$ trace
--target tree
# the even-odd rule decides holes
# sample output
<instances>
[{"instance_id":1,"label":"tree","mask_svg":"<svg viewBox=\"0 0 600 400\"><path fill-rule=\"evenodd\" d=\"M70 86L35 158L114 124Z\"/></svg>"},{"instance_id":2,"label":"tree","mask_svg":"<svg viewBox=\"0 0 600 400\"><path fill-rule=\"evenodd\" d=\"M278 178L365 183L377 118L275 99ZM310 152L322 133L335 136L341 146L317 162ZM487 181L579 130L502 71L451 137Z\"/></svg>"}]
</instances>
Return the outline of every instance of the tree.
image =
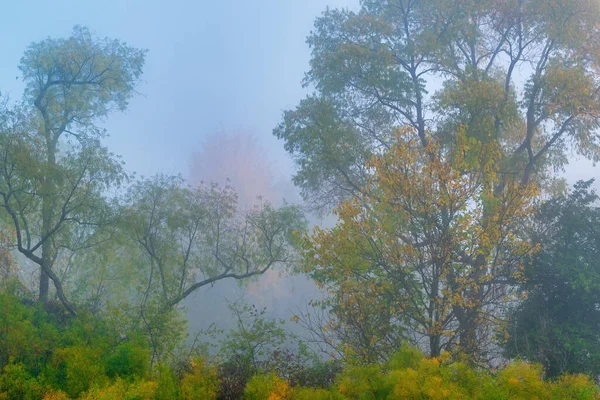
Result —
<instances>
[{"instance_id":1,"label":"tree","mask_svg":"<svg viewBox=\"0 0 600 400\"><path fill-rule=\"evenodd\" d=\"M298 168L294 181L302 190L303 196L318 210L325 211L340 200L360 197L364 187L369 185L374 172L367 162L373 157L390 152L394 144L392 130L411 126L424 154L432 141L444 154L459 146L460 133L482 145L495 144L499 152L497 176L491 191L494 198L503 198L519 187L527 193L532 183L543 185L550 176L550 167L561 168L567 161L567 148L594 160L599 159L600 85L597 72L600 61L600 10L588 0L554 1L524 0L496 1L364 0L358 12L328 9L315 23L315 31L307 38L312 50L311 68L303 82L316 90L295 109L284 112L283 120L273 133L285 141L285 147L295 158ZM476 270L489 270L496 247L474 240L466 247L481 246L472 267ZM484 202L482 212L470 221L474 228L494 225L495 208ZM474 316L464 320L458 330L468 341L477 336ZM495 293L507 292L514 280L493 280ZM408 237L417 248L420 238ZM420 178L413 176L415 186L419 186ZM444 242L435 245L444 249Z\"/></svg>"},{"instance_id":2,"label":"tree","mask_svg":"<svg viewBox=\"0 0 600 400\"><path fill-rule=\"evenodd\" d=\"M494 182L498 179L499 153L494 143L483 145L474 138L467 139L465 134L458 134L456 147L445 154L437 141L430 140L425 152L421 153L418 137L412 129L400 133L388 152L373 158L368 166L373 172L362 193L341 204L337 211L340 221L332 230L317 229L306 244L305 269L330 296L324 303L333 310L335 323L329 328L343 332L340 343L361 360L371 362L384 359L408 339L415 345L424 344L431 356L438 357L443 350L460 351L479 357L473 361L483 362L490 339L496 308L512 296L509 287L499 291L498 282L515 281L533 247L514 232L521 220L531 212L532 200L536 193L535 187L524 188L514 183L499 195L494 192ZM478 259L482 253L488 254L482 265ZM488 213L485 224L480 223L483 213Z\"/></svg>"},{"instance_id":3,"label":"tree","mask_svg":"<svg viewBox=\"0 0 600 400\"><path fill-rule=\"evenodd\" d=\"M26 88L22 103L13 108L5 107L3 112L2 141L2 174L0 183L3 208L16 231L16 245L19 251L40 267L39 301L48 301L49 279L53 282L59 298L72 313L76 310L67 300L62 284L53 266L64 249L75 251L83 243L75 244L81 235L89 239L94 227L106 223L108 210L104 200L105 192L125 178L121 164L99 141L107 134L98 124L114 110L125 110L141 74L146 51L133 48L117 40L95 38L86 28L75 26L71 37L64 39L48 39L31 44L24 55L19 66Z\"/></svg>"},{"instance_id":4,"label":"tree","mask_svg":"<svg viewBox=\"0 0 600 400\"><path fill-rule=\"evenodd\" d=\"M195 185L204 182L214 182L232 187L236 191L238 198L238 202L241 207L251 207L256 203L259 196L271 202L278 202L283 198L289 196L289 193L283 193L281 189L276 187L278 177L274 176L274 166L260 142L250 134L243 132L232 132L220 131L209 136L203 140L201 150L193 154L190 171L190 184Z\"/></svg>"},{"instance_id":5,"label":"tree","mask_svg":"<svg viewBox=\"0 0 600 400\"><path fill-rule=\"evenodd\" d=\"M311 67L303 84L316 88L315 93L303 100L295 110L286 111L274 134L285 141L286 148L296 159L298 170L294 179L306 198L318 209L327 208L358 191L369 175L363 164L375 153L389 149L389 133L399 126L412 126L424 147L432 136L452 136L460 125L466 126L468 136L484 140L499 140L508 172L516 173L526 183L549 162L559 167L567 161L564 155L565 144L570 144L577 153L598 160L598 138L596 132L600 108L598 70L600 59L600 34L596 27L600 17L600 11L593 3L585 0L556 1L522 0L500 1L364 0L359 12L329 9L318 19L308 41L312 51ZM442 86L432 95L427 91Z\"/></svg>"},{"instance_id":6,"label":"tree","mask_svg":"<svg viewBox=\"0 0 600 400\"><path fill-rule=\"evenodd\" d=\"M129 207L126 211L123 226L140 252L146 273L144 277L148 290L158 290L163 303L172 308L196 290L222 279L244 279L259 275L275 265L291 262L295 253L292 245L294 240L293 232L302 230L305 224L303 215L297 207L288 205L275 209L268 203L264 202L246 213L240 214L237 208L237 196L230 187L220 187L214 184L193 188L185 186L180 177L159 176L143 180L132 186L128 196Z\"/></svg>"},{"instance_id":7,"label":"tree","mask_svg":"<svg viewBox=\"0 0 600 400\"><path fill-rule=\"evenodd\" d=\"M276 209L264 201L244 213L238 210L236 193L229 187L221 187L215 184L203 185L193 188L186 185L180 177L160 176L144 179L132 185L127 195L127 204L123 213L121 228L125 238L121 251L123 255L122 262L133 266L136 289L135 307L138 317L151 337L160 338L163 333L173 332L172 327L161 322L169 312L173 312L184 299L201 288L210 286L222 279L245 280L259 276L271 268L286 266L296 261L295 239L294 232L304 230L306 222L299 208L286 204Z\"/></svg>"},{"instance_id":8,"label":"tree","mask_svg":"<svg viewBox=\"0 0 600 400\"><path fill-rule=\"evenodd\" d=\"M598 310L600 287L600 209L597 205L598 195L590 188L593 181L579 181L568 196L554 198L543 204L538 214L535 235L541 243L541 249L531 264L525 270L526 281L520 287L528 293L527 299L515 306L511 313L507 330L508 336L504 344L507 357L518 357L542 364L545 368L547 376L553 378L566 373L584 373L596 375L600 364L600 346L597 333L600 329L600 310Z\"/></svg>"},{"instance_id":9,"label":"tree","mask_svg":"<svg viewBox=\"0 0 600 400\"><path fill-rule=\"evenodd\" d=\"M15 279L17 276L17 270L14 258L10 251L11 249L11 232L6 232L3 228L0 232L0 287L4 286L8 282L12 279Z\"/></svg>"},{"instance_id":10,"label":"tree","mask_svg":"<svg viewBox=\"0 0 600 400\"><path fill-rule=\"evenodd\" d=\"M250 305L240 299L235 302L229 304L228 307L235 319L235 328L229 331L220 342L220 350L219 355L223 357L224 361L234 364L237 369L249 375L258 372L260 363L265 361L278 348L282 346L286 339L286 333L283 328L284 321L266 317L266 308L259 309L254 305Z\"/></svg>"},{"instance_id":11,"label":"tree","mask_svg":"<svg viewBox=\"0 0 600 400\"><path fill-rule=\"evenodd\" d=\"M77 144L63 151L53 165L48 164L44 147L39 145L37 134L12 123L9 127L3 126L0 142L0 193L5 221L11 224L15 234L11 243L25 256L39 266L54 283L58 297L68 310L75 313L75 308L68 299L63 287L64 279L60 277L56 268L57 262L68 254L88 248L103 240L99 228L114 222L114 213L105 196L106 190L125 178L121 163L96 142ZM44 230L44 201L51 201L54 206L51 220L45 224L48 230ZM48 192L47 179L54 181L52 192ZM42 252L44 246L50 254Z\"/></svg>"}]
</instances>

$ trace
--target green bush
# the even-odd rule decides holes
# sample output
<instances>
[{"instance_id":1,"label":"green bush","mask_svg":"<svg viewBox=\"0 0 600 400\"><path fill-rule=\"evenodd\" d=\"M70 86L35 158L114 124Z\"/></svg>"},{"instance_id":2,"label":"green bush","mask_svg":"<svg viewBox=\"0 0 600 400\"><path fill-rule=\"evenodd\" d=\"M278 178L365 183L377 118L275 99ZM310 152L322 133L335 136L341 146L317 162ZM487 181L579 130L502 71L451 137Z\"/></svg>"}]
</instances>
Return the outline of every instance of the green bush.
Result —
<instances>
[{"instance_id":1,"label":"green bush","mask_svg":"<svg viewBox=\"0 0 600 400\"><path fill-rule=\"evenodd\" d=\"M95 386L102 387L107 383L108 379L101 356L101 352L93 347L75 346L59 349L54 352L48 375L53 375L53 381L72 398L76 398L83 393Z\"/></svg>"},{"instance_id":2,"label":"green bush","mask_svg":"<svg viewBox=\"0 0 600 400\"><path fill-rule=\"evenodd\" d=\"M391 385L384 379L385 375L382 366L378 365L367 365L365 366L353 366L349 367L342 372L338 378L336 387L337 391L348 399L365 400L371 400L387 398L391 391Z\"/></svg>"},{"instance_id":3,"label":"green bush","mask_svg":"<svg viewBox=\"0 0 600 400\"><path fill-rule=\"evenodd\" d=\"M147 374L150 363L150 354L149 350L131 342L127 342L118 345L105 360L106 375L110 378L114 378L118 377L131 379L142 378Z\"/></svg>"},{"instance_id":4,"label":"green bush","mask_svg":"<svg viewBox=\"0 0 600 400\"><path fill-rule=\"evenodd\" d=\"M72 399L95 400L185 400L198 399L317 400L426 399L433 400L472 399L476 400L535 399L551 399L596 400L600 398L598 389L590 377L583 375L564 375L554 380L545 380L541 365L515 362L493 374L461 362L451 362L449 355L444 353L440 358L427 358L416 349L404 345L385 364L349 365L342 368L340 363L319 361L304 354L297 354L284 350L271 351L267 358L249 363L244 355L237 353L221 362L210 364L203 359L188 360L184 358L180 366L158 363L150 370L150 350L141 335L132 334L126 342L118 341L123 335L101 317L83 312L76 317L65 317L61 308L42 308L0 290L0 400L65 400Z\"/></svg>"},{"instance_id":5,"label":"green bush","mask_svg":"<svg viewBox=\"0 0 600 400\"><path fill-rule=\"evenodd\" d=\"M179 399L181 396L180 391L179 382L172 369L167 366L163 364L159 364L156 369L155 376L156 374L155 380L158 384L156 392L156 400L170 400Z\"/></svg>"},{"instance_id":6,"label":"green bush","mask_svg":"<svg viewBox=\"0 0 600 400\"><path fill-rule=\"evenodd\" d=\"M11 400L15 399L24 400L38 400L42 398L45 391L45 388L39 383L37 379L29 374L23 364L19 363L20 364L9 364L4 367L0 376L0 400Z\"/></svg>"},{"instance_id":7,"label":"green bush","mask_svg":"<svg viewBox=\"0 0 600 400\"><path fill-rule=\"evenodd\" d=\"M559 378L552 387L552 399L558 400L561 399L586 400L593 400L598 398L598 390L591 378L588 376L579 374L581 375L565 375Z\"/></svg>"}]
</instances>

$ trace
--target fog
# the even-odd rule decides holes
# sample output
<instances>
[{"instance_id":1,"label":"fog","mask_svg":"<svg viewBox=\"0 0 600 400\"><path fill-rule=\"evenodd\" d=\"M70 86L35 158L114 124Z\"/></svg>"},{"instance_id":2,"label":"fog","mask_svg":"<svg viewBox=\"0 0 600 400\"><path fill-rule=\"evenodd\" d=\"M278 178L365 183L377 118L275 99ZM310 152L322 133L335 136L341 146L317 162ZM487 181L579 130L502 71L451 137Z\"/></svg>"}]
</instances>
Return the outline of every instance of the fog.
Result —
<instances>
[{"instance_id":1,"label":"fog","mask_svg":"<svg viewBox=\"0 0 600 400\"><path fill-rule=\"evenodd\" d=\"M118 38L134 46L149 49L141 85L137 89L140 95L133 98L126 113L111 115L104 125L109 136L106 143L110 150L122 157L128 170L142 176L150 176L156 173L181 174L192 184L214 181L223 184L228 183L238 191L241 207L251 207L259 195L276 205L285 200L294 204L301 200L291 181L293 165L279 141L272 136L272 130L280 120L282 110L293 107L308 91L299 85L308 66L310 51L305 42L315 19L327 7L357 7L358 0L326 0L278 1L274 0L174 1L109 0L102 2L83 2L72 0L60 0L55 2L28 1L4 3L4 12L12 16L0 26L3 37L12 39L0 42L3 60L0 64L0 86L11 99L17 100L24 89L17 66L25 48L33 41L46 37L66 37L75 24L88 26L96 35ZM225 300L234 300L245 294L248 301L265 307L276 316L289 319L291 312L318 294L315 286L305 278L270 270L261 278L243 287L233 281L223 281L195 293L185 301L192 332L216 322L223 328L228 328L229 316ZM26 278L35 279L34 268L30 274L25 267Z\"/></svg>"},{"instance_id":2,"label":"fog","mask_svg":"<svg viewBox=\"0 0 600 400\"><path fill-rule=\"evenodd\" d=\"M241 208L250 207L260 197L275 204L285 201L296 203L302 200L291 182L294 167L282 146L271 134L280 119L282 110L293 107L309 92L299 84L309 67L310 50L305 42L315 19L327 6L357 8L358 0L273 0L171 1L113 0L94 2L67 0L48 2L39 0L4 3L4 15L11 15L0 25L2 61L0 65L0 87L13 98L18 98L23 89L16 66L23 51L29 43L47 36L64 38L75 24L87 25L98 35L118 38L132 45L149 49L139 96L132 99L128 113L112 115L104 125L110 135L106 143L112 151L122 156L129 171L148 176L160 172L183 175L192 184L212 181L233 186L239 194ZM196 292L185 301L192 332L216 322L226 329L229 319L225 299L234 300L243 295L250 301L265 307L276 316L288 319L293 311L318 294L316 287L304 278L273 269L257 280L241 286L233 281L224 281ZM596 173L591 163L575 160L568 167L565 174L570 183L593 177Z\"/></svg>"}]
</instances>

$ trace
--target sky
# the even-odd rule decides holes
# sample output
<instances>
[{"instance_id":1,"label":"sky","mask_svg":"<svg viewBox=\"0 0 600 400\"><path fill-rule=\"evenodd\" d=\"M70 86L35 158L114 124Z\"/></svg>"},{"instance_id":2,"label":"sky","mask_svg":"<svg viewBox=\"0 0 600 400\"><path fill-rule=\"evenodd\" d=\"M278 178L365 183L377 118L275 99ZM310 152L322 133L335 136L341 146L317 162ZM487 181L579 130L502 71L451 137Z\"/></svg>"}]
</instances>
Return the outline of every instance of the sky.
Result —
<instances>
[{"instance_id":1,"label":"sky","mask_svg":"<svg viewBox=\"0 0 600 400\"><path fill-rule=\"evenodd\" d=\"M272 136L272 131L279 121L283 110L294 107L306 94L300 82L308 68L310 50L305 42L315 19L327 7L358 6L358 0L112 0L95 1L79 0L63 0L45 1L20 0L3 2L3 12L6 17L0 27L0 35L4 38L0 43L0 90L14 99L21 98L22 88L17 67L23 52L29 43L49 37L67 37L75 24L87 26L99 36L121 39L130 45L149 50L141 84L137 90L142 94L132 100L126 114L112 114L105 124L111 138L106 142L111 151L122 156L129 170L147 176L157 172L189 174L192 154L201 150L204 138L221 132L242 131L255 137L266 150L277 171L287 175L291 173L292 163L285 154L282 143Z\"/></svg>"},{"instance_id":2,"label":"sky","mask_svg":"<svg viewBox=\"0 0 600 400\"><path fill-rule=\"evenodd\" d=\"M137 90L142 94L132 99L128 112L111 115L105 125L111 135L107 143L111 151L122 156L129 171L147 176L160 172L190 176L198 162L192 159L217 136L232 132L253 136L266 154L273 170L287 180L293 171L292 162L283 149L283 143L272 136L272 130L279 123L283 109L294 108L307 93L299 84L308 67L310 51L305 41L313 26L314 20L328 6L358 9L358 0L106 0L100 1L78 0L29 0L5 1L2 8L6 17L0 25L0 55L0 91L14 99L20 98L23 90L17 66L24 50L32 42L48 37L67 37L75 24L86 25L98 35L121 39L131 45L149 50L144 70L143 81ZM588 162L576 162L569 167L567 173L571 181L596 175ZM192 181L205 178L194 176Z\"/></svg>"}]
</instances>

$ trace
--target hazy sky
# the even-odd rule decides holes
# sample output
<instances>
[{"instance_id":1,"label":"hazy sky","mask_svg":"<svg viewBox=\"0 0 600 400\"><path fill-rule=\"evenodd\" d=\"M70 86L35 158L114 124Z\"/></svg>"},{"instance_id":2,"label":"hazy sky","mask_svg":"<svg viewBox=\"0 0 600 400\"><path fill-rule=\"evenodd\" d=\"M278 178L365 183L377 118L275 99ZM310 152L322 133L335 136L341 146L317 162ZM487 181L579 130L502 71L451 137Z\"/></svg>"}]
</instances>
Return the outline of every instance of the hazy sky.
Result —
<instances>
[{"instance_id":1,"label":"hazy sky","mask_svg":"<svg viewBox=\"0 0 600 400\"><path fill-rule=\"evenodd\" d=\"M75 24L86 25L100 36L119 38L134 46L149 49L142 84L139 89L143 95L133 99L128 113L111 115L106 125L111 135L108 144L112 151L123 156L129 169L148 176L158 171L189 174L193 151L199 151L204 138L219 132L241 131L254 135L265 149L278 172L290 175L291 163L283 151L283 145L272 136L271 131L279 121L283 109L293 108L306 93L299 83L308 67L310 51L305 42L315 19L327 6L358 8L358 0L107 0L99 1L77 0L22 0L14 1L4 0L0 47L0 90L14 98L21 97L22 87L17 68L21 55L28 44L48 36L67 37ZM568 169L570 179L591 177L596 174L587 163L578 163Z\"/></svg>"},{"instance_id":2,"label":"hazy sky","mask_svg":"<svg viewBox=\"0 0 600 400\"><path fill-rule=\"evenodd\" d=\"M276 163L279 171L289 173L291 163L285 156L282 143L272 137L271 131L279 121L283 109L294 107L305 94L299 83L308 67L310 52L305 42L315 19L326 7L357 6L359 0L104 0L100 1L72 0L37 1L25 0L12 1L3 0L4 20L0 27L0 90L18 99L22 92L17 66L27 44L48 37L67 37L75 23L87 26L99 35L122 39L133 46L149 49L140 92L144 95L133 99L128 113L111 115L106 125L111 135L108 145L112 151L123 156L129 169L148 176L158 171L188 175L192 151L199 150L203 137L217 132L242 130L255 136L268 151L270 159Z\"/></svg>"}]
</instances>

